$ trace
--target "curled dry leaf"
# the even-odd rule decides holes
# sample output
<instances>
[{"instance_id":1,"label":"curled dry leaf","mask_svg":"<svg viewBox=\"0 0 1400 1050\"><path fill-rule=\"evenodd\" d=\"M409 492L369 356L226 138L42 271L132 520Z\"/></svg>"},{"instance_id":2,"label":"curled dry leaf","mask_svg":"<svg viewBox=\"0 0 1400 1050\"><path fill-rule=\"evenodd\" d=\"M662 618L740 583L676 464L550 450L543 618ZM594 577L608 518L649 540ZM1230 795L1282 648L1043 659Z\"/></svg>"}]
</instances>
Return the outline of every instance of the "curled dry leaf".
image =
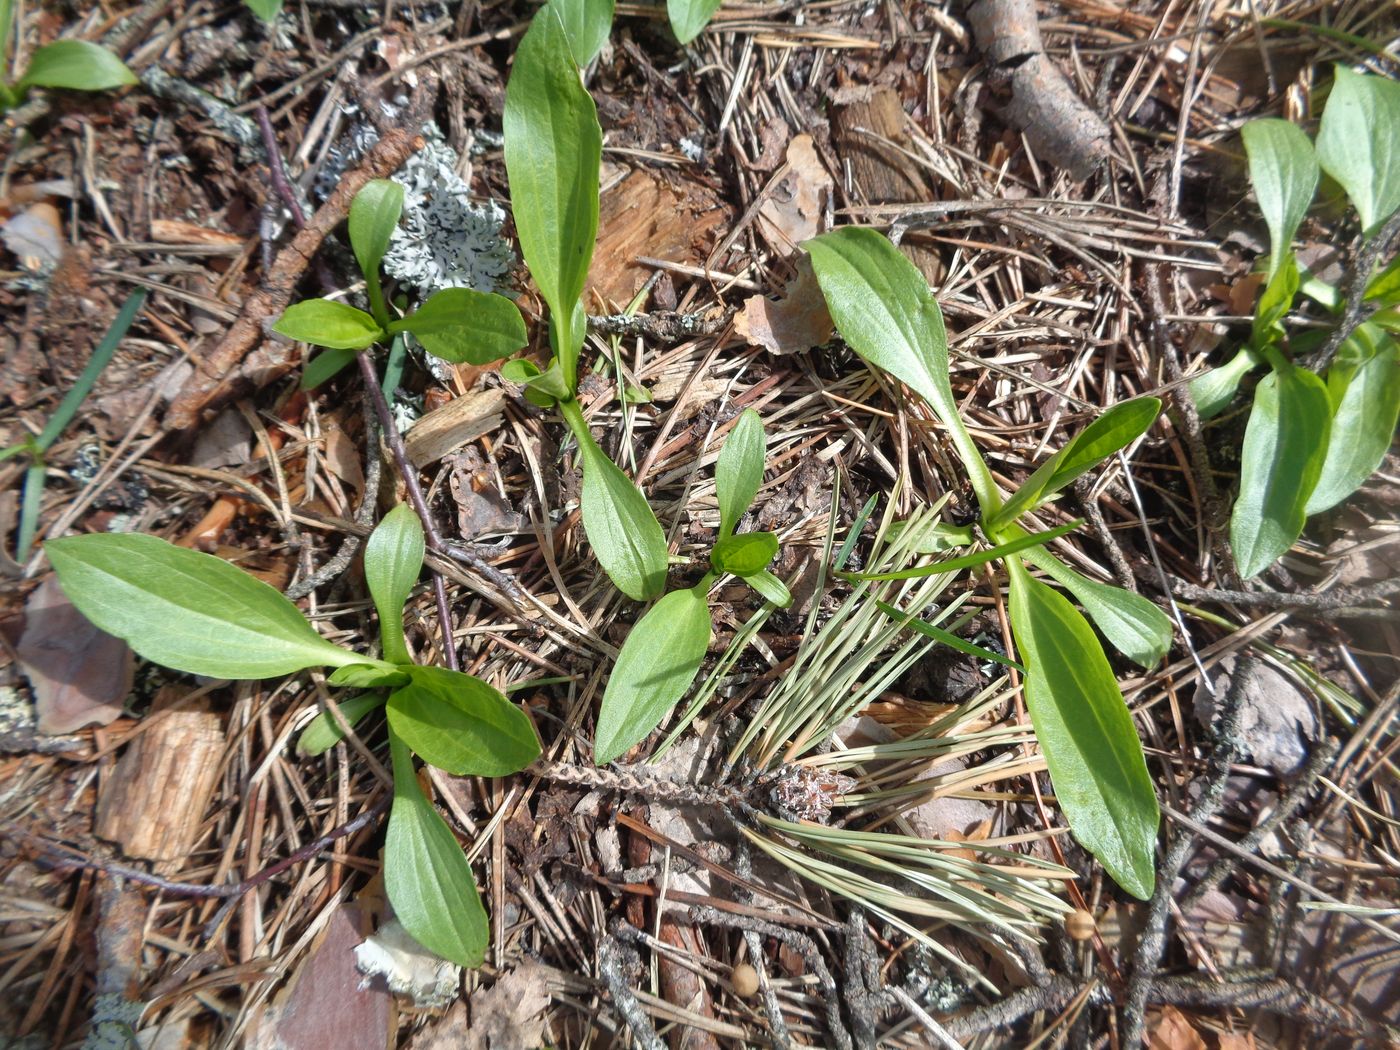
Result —
<instances>
[{"instance_id":1,"label":"curled dry leaf","mask_svg":"<svg viewBox=\"0 0 1400 1050\"><path fill-rule=\"evenodd\" d=\"M808 257L804 255L799 258L796 277L787 285L781 298L773 299L759 294L747 299L735 319L735 330L752 345L762 346L771 353L781 355L804 352L829 341L834 333L833 324Z\"/></svg>"},{"instance_id":2,"label":"curled dry leaf","mask_svg":"<svg viewBox=\"0 0 1400 1050\"><path fill-rule=\"evenodd\" d=\"M779 250L789 251L820 232L820 220L828 195L834 187L833 180L816 153L811 135L797 135L788 145L785 164L765 189L763 202L759 209L759 226Z\"/></svg>"}]
</instances>

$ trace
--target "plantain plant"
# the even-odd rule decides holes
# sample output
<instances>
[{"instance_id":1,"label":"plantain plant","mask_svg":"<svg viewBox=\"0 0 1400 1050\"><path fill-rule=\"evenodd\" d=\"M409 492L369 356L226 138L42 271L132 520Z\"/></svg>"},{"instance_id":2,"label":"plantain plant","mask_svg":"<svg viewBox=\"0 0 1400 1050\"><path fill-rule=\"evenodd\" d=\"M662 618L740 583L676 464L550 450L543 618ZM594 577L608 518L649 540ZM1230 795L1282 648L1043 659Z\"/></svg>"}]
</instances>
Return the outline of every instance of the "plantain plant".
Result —
<instances>
[{"instance_id":1,"label":"plantain plant","mask_svg":"<svg viewBox=\"0 0 1400 1050\"><path fill-rule=\"evenodd\" d=\"M529 717L491 685L468 674L414 663L403 630L403 607L420 575L424 553L422 525L406 504L387 514L365 544L364 574L380 620L382 657L377 659L325 641L280 592L221 559L144 535L91 534L48 541L43 546L69 599L97 627L126 641L144 659L187 673L223 679L259 679L291 674L311 667L332 667L329 684L374 690L347 700L339 712L350 725L379 706L387 706L389 744L394 778L393 797L384 851L384 877L387 894L401 924L423 947L461 966L476 966L483 960L490 929L467 859L454 834L424 793L413 766L412 755L455 775L504 776L521 770L539 755L540 745ZM303 753L320 753L341 738L339 723L324 711L304 731L300 744Z\"/></svg>"},{"instance_id":2,"label":"plantain plant","mask_svg":"<svg viewBox=\"0 0 1400 1050\"><path fill-rule=\"evenodd\" d=\"M991 549L894 574L848 574L851 579L894 579L938 573L995 559L1008 576L1011 630L1025 670L1025 700L1060 805L1075 836L1125 890L1145 900L1152 893L1159 810L1141 745L1102 645L1083 615L1061 594L1029 573L1028 562L1073 594L1110 642L1129 658L1147 667L1159 661L1170 647L1171 625L1164 613L1141 595L1086 579L1042 547L1052 534L1029 535L1019 519L1047 503L1058 491L1145 433L1161 408L1156 398L1141 398L1111 408L1038 469L1008 500L1004 497L958 413L949 378L946 332L939 307L924 277L886 237L870 229L845 227L805 243L836 327L847 344L867 362L886 371L922 397L943 424L979 503L978 528Z\"/></svg>"},{"instance_id":3,"label":"plantain plant","mask_svg":"<svg viewBox=\"0 0 1400 1050\"><path fill-rule=\"evenodd\" d=\"M62 39L38 48L31 57L25 70L16 80L0 83L0 112L8 111L21 105L33 87L86 91L101 91L137 84L137 79L116 54L102 46L85 40ZM0 66L0 70L8 70L11 44L19 27L14 0L0 0Z\"/></svg>"},{"instance_id":4,"label":"plantain plant","mask_svg":"<svg viewBox=\"0 0 1400 1050\"><path fill-rule=\"evenodd\" d=\"M1345 337L1324 376L1299 363L1331 334L1325 329L1294 336L1284 322L1299 293L1315 299L1340 322L1348 304L1338 290L1301 271L1291 243L1314 198L1323 170L1343 188L1356 211L1364 242L1377 237L1400 203L1400 82L1356 73L1338 65L1315 145L1299 127L1281 119L1255 120L1242 129L1251 180L1269 232L1271 252L1249 340L1229 362L1196 378L1190 388L1202 418L1213 418L1229 407L1243 378L1263 363L1270 371L1255 388L1241 455L1239 491L1232 513L1229 538L1239 572L1248 579L1271 565L1297 541L1308 517L1335 506L1357 489L1381 465L1394 437L1400 405L1400 261L1393 259L1378 272L1362 274L1364 303L1374 314Z\"/></svg>"}]
</instances>

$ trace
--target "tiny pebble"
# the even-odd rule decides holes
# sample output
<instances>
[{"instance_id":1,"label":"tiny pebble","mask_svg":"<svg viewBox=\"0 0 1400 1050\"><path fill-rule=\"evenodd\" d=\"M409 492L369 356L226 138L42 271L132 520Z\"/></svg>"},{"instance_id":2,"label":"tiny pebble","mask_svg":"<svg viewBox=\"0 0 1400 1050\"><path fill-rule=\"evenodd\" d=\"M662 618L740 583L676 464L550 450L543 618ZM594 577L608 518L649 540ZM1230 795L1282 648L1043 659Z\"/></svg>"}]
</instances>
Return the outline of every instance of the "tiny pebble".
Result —
<instances>
[{"instance_id":1,"label":"tiny pebble","mask_svg":"<svg viewBox=\"0 0 1400 1050\"><path fill-rule=\"evenodd\" d=\"M759 988L759 979L756 970L750 964L741 964L733 968L731 975L731 984L736 994L743 998L749 998L756 994Z\"/></svg>"},{"instance_id":2,"label":"tiny pebble","mask_svg":"<svg viewBox=\"0 0 1400 1050\"><path fill-rule=\"evenodd\" d=\"M1092 937L1096 929L1096 924L1092 913L1086 910L1080 909L1070 914L1066 920L1066 930L1071 939L1078 941L1088 940Z\"/></svg>"}]
</instances>

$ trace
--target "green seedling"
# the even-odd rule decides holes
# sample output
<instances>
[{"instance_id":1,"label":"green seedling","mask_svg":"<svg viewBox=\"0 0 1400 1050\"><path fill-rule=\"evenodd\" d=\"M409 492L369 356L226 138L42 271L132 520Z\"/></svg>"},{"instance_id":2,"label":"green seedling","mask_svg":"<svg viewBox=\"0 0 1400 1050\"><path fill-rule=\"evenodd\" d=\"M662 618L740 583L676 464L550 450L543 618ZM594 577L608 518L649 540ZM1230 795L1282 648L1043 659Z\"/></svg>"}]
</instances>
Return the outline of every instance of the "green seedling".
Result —
<instances>
[{"instance_id":1,"label":"green seedling","mask_svg":"<svg viewBox=\"0 0 1400 1050\"><path fill-rule=\"evenodd\" d=\"M67 428L126 335L144 303L147 293L145 289L139 289L130 294L101 342L95 350L73 388L66 394L54 414L39 434L0 451L0 462L20 454L26 455L30 461L24 479L15 558L21 564L28 558L37 529L47 472L45 457L48 450Z\"/></svg>"},{"instance_id":2,"label":"green seedling","mask_svg":"<svg viewBox=\"0 0 1400 1050\"><path fill-rule=\"evenodd\" d=\"M464 288L447 288L434 293L416 310L401 312L387 304L379 269L403 207L403 188L390 180L373 180L360 190L351 204L347 225L352 249L365 280L370 312L322 297L298 302L286 310L273 329L290 338L326 349L306 367L302 388L313 388L345 367L362 351L410 333L429 353L447 362L483 364L504 358L525 346L528 340L523 319L514 303L501 295Z\"/></svg>"},{"instance_id":3,"label":"green seedling","mask_svg":"<svg viewBox=\"0 0 1400 1050\"><path fill-rule=\"evenodd\" d=\"M1090 580L1068 568L1042 545L1056 533L1029 536L1019 519L1051 500L1060 490L1145 433L1161 408L1156 398L1143 398L1110 408L1041 467L1010 499L1004 499L958 412L949 377L946 333L941 312L924 277L887 238L868 228L843 228L805 243L837 330L853 350L921 395L940 420L969 477L980 508L980 528L991 549L970 557L1000 562L1009 580L1012 633L1025 671L1025 700L1061 807L1075 836L1126 891L1146 900L1154 884L1153 854L1160 813L1140 742L1102 645L1082 614L1064 596L1027 572L1026 563L1041 569L1075 596L1111 643L1131 659L1148 666L1160 660L1170 645L1171 623L1162 611L1141 596ZM908 575L932 574L974 562L960 558L908 571Z\"/></svg>"},{"instance_id":4,"label":"green seedling","mask_svg":"<svg viewBox=\"0 0 1400 1050\"><path fill-rule=\"evenodd\" d=\"M420 521L406 504L388 513L365 544L365 577L380 620L382 659L349 650L325 641L280 592L221 559L144 535L93 534L49 541L43 546L69 599L97 627L124 640L143 658L181 672L223 679L260 679L291 674L311 667L334 667L329 683L376 691L347 699L338 711L348 726L385 705L395 786L384 851L384 878L388 897L401 923L427 950L462 966L476 966L483 960L490 930L467 859L450 828L424 794L413 766L412 753L451 775L505 776L525 768L541 751L529 716L488 683L464 673L414 663L403 632L403 608L423 569L424 539ZM320 753L341 739L340 723L325 711L310 723L299 742L303 753Z\"/></svg>"},{"instance_id":5,"label":"green seedling","mask_svg":"<svg viewBox=\"0 0 1400 1050\"><path fill-rule=\"evenodd\" d=\"M778 538L771 532L736 533L738 524L751 505L762 482L766 445L765 431L757 413L748 408L739 417L722 450L716 468L716 485L721 519L718 538L710 557L711 570L694 586L665 594L632 628L612 670L599 713L594 748L595 761L601 765L616 759L658 726L690 688L709 648L712 626L707 597L712 585L723 575L739 576L772 605L785 608L792 600L786 586L768 568L778 551Z\"/></svg>"},{"instance_id":6,"label":"green seedling","mask_svg":"<svg viewBox=\"0 0 1400 1050\"><path fill-rule=\"evenodd\" d=\"M108 49L88 41L68 39L56 41L35 50L25 71L16 80L0 83L0 111L9 111L23 103L30 89L35 87L87 91L101 91L137 84L137 79L121 60ZM18 28L14 0L0 0L0 69L8 70L11 44Z\"/></svg>"},{"instance_id":7,"label":"green seedling","mask_svg":"<svg viewBox=\"0 0 1400 1050\"><path fill-rule=\"evenodd\" d=\"M678 41L683 45L689 44L696 38L709 22L721 5L722 0L667 0L667 10L669 22Z\"/></svg>"},{"instance_id":8,"label":"green seedling","mask_svg":"<svg viewBox=\"0 0 1400 1050\"><path fill-rule=\"evenodd\" d=\"M245 5L253 12L256 17L265 23L271 23L276 20L283 7L283 0L244 0Z\"/></svg>"},{"instance_id":9,"label":"green seedling","mask_svg":"<svg viewBox=\"0 0 1400 1050\"><path fill-rule=\"evenodd\" d=\"M538 11L517 50L507 88L503 119L504 153L521 253L549 310L549 337L553 355L545 370L522 358L505 363L503 377L524 384L527 398L544 407L556 407L578 444L582 470L581 511L584 528L601 566L620 590L637 601L655 598L664 588L669 557L664 532L641 491L596 444L577 399L579 359L588 329L581 299L597 233L602 135L594 104L581 82L570 35L559 7L550 2Z\"/></svg>"},{"instance_id":10,"label":"green seedling","mask_svg":"<svg viewBox=\"0 0 1400 1050\"><path fill-rule=\"evenodd\" d=\"M1202 419L1213 418L1230 405L1243 378L1263 363L1270 371L1256 386L1242 448L1239 490L1230 522L1230 545L1242 577L1256 576L1295 544L1309 516L1334 507L1356 490L1381 464L1394 437L1400 405L1400 263L1394 260L1368 278L1364 298L1373 315L1344 340L1324 377L1298 363L1329 334L1317 331L1291 338L1284 320L1301 292L1337 315L1347 307L1340 291L1301 271L1291 243L1316 194L1322 170L1342 187L1358 215L1363 241L1376 236L1400 204L1400 83L1377 76L1360 75L1338 65L1315 145L1299 127L1280 119L1255 120L1243 128L1250 178L1270 235L1271 251L1249 341L1231 361L1196 378L1190 388Z\"/></svg>"}]
</instances>

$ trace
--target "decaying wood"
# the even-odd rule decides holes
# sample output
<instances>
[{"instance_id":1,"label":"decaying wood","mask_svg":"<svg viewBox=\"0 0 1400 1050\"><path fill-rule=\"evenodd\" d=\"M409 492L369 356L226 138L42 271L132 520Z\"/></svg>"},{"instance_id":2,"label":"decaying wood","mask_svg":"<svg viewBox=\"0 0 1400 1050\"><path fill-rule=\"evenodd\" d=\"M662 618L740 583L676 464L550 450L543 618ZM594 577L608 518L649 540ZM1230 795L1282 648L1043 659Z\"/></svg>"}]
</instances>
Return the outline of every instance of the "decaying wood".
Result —
<instances>
[{"instance_id":1,"label":"decaying wood","mask_svg":"<svg viewBox=\"0 0 1400 1050\"><path fill-rule=\"evenodd\" d=\"M410 461L419 468L436 462L467 443L495 430L500 426L506 397L501 389L475 389L422 416L405 438L405 448Z\"/></svg>"},{"instance_id":2,"label":"decaying wood","mask_svg":"<svg viewBox=\"0 0 1400 1050\"><path fill-rule=\"evenodd\" d=\"M278 255L262 286L247 298L236 320L182 388L164 416L167 430L186 431L200 422L205 411L229 398L237 382L231 373L263 340L265 323L275 319L285 310L300 279L323 240L347 215L352 198L371 180L387 177L424 143L422 139L401 127L387 133L368 153L359 168L347 174L309 222Z\"/></svg>"},{"instance_id":3,"label":"decaying wood","mask_svg":"<svg viewBox=\"0 0 1400 1050\"><path fill-rule=\"evenodd\" d=\"M139 735L121 758L111 779L103 786L98 805L96 832L102 838L118 843L128 856L155 861L157 871L168 871L187 860L220 774L219 758L225 743L220 717L207 711L178 710L161 715L147 730Z\"/></svg>"}]
</instances>

